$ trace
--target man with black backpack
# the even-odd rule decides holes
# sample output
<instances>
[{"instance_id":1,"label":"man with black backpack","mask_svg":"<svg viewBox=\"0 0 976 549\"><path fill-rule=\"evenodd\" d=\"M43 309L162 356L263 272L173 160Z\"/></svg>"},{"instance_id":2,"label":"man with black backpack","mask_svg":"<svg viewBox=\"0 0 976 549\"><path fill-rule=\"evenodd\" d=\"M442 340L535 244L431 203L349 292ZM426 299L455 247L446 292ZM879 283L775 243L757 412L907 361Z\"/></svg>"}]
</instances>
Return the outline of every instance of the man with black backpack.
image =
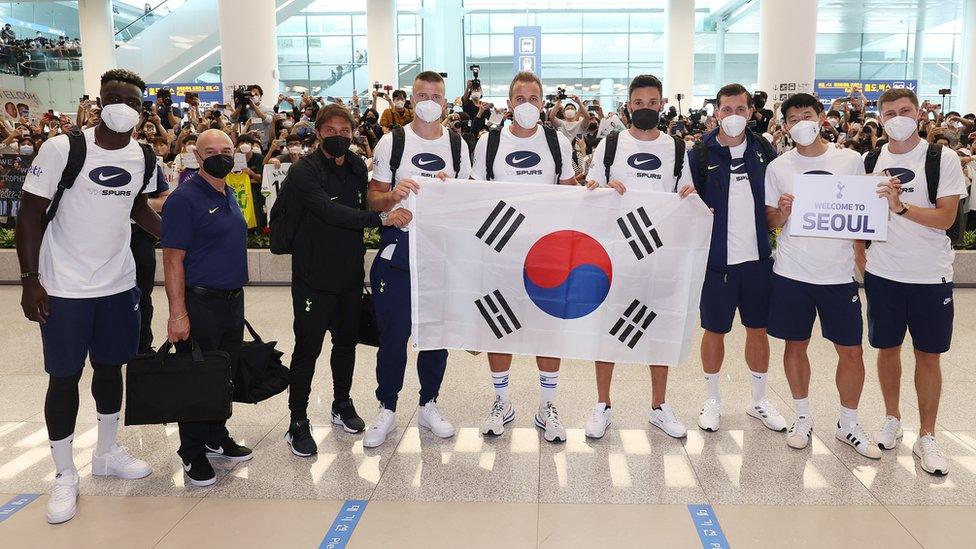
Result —
<instances>
[{"instance_id":1,"label":"man with black backpack","mask_svg":"<svg viewBox=\"0 0 976 549\"><path fill-rule=\"evenodd\" d=\"M688 158L695 187L700 197L714 212L712 235L700 305L701 323L704 330L701 346L701 356L707 387L707 397L699 414L698 425L703 430L713 432L720 427L721 401L718 384L725 351L724 336L731 331L736 309L746 330L745 359L751 374L753 403L745 412L771 430L782 432L787 428L785 420L766 396L766 379L769 363L769 344L766 330L771 286L772 264L765 209L765 171L776 154L764 137L746 130L747 122L753 115L752 95L740 84L727 84L718 91L715 101L715 114L719 127L707 133L692 150Z\"/></svg>"},{"instance_id":2,"label":"man with black backpack","mask_svg":"<svg viewBox=\"0 0 976 549\"><path fill-rule=\"evenodd\" d=\"M315 364L321 352L326 330L332 333L331 367L333 383L332 423L349 433L361 433L365 427L350 398L361 309L364 276L363 259L365 252L363 233L364 228L405 226L411 220L410 212L402 209L383 215L366 210L367 170L362 158L349 150L355 124L351 113L343 106L331 103L318 111L314 127L322 143L319 149L299 159L291 168L282 186L282 193L272 212L272 236L277 237L280 206L287 206L295 228L291 243L292 265L292 289L295 343L290 370L289 389L290 425L285 438L295 456L307 457L317 453L317 445L312 437L307 410Z\"/></svg>"},{"instance_id":3,"label":"man with black backpack","mask_svg":"<svg viewBox=\"0 0 976 549\"><path fill-rule=\"evenodd\" d=\"M572 149L568 139L550 126L540 125L540 116L544 98L541 80L532 72L519 72L510 84L508 104L514 123L502 129L495 129L481 136L475 149L472 175L474 179L530 183L576 185L575 175L572 165ZM537 357L540 383L540 403L535 418L535 425L544 431L544 438L550 442L566 442L566 431L559 418L554 402L560 365L560 358ZM498 353L488 353L488 360L495 392L495 399L482 429L482 434L498 436L504 432L504 425L514 420L515 410L509 398L509 372L513 355Z\"/></svg>"},{"instance_id":4,"label":"man with black backpack","mask_svg":"<svg viewBox=\"0 0 976 549\"><path fill-rule=\"evenodd\" d=\"M97 409L98 436L91 463L92 475L136 479L151 474L151 467L116 443L122 398L121 366L136 355L140 332L139 291L136 285L136 268L130 248L130 218L154 236L160 235L160 216L148 205L147 194L155 191L156 159L153 150L132 140L132 130L139 121L145 84L137 74L116 68L101 75L102 122L94 128L52 138L41 147L26 177L16 233L23 288L22 307L26 318L39 323L49 381L45 402L45 416L56 473L47 507L47 521L53 524L69 521L77 511L79 476L71 453L79 402L79 383L86 357L93 366L91 389Z\"/></svg>"},{"instance_id":5,"label":"man with black backpack","mask_svg":"<svg viewBox=\"0 0 976 549\"><path fill-rule=\"evenodd\" d=\"M887 241L874 241L865 253L862 245L858 252L858 263L864 274L870 344L879 350L877 369L886 408L885 422L874 438L882 449L894 449L902 435L899 395L901 376L901 349L907 329L911 334L916 359L915 380L921 424L913 449L923 469L931 474L944 475L948 474L948 461L939 450L934 437L941 390L940 355L950 349L953 324L953 252L951 240L964 230L964 222L960 223L960 200L966 196L965 181L957 155L950 149L923 141L918 134L919 101L912 90L902 88L886 90L878 100L878 108L889 143L865 155L865 172L880 173L900 180L900 184L890 181L878 186L878 194L888 199L890 212Z\"/></svg>"},{"instance_id":6,"label":"man with black backpack","mask_svg":"<svg viewBox=\"0 0 976 549\"><path fill-rule=\"evenodd\" d=\"M458 133L445 129L441 123L446 107L444 80L437 72L423 71L415 78L412 91L413 120L404 127L394 126L392 131L381 138L374 152L373 174L368 193L369 206L383 216L393 215L410 192L417 193L421 188L414 178L425 177L468 179L471 171L468 149ZM380 446L396 428L395 415L399 392L402 388L407 358L407 344L411 331L410 278L408 228L384 227L381 233L380 250L371 268L370 278L380 340L376 366L378 411L363 439L363 446L370 448ZM446 367L447 349L422 351L418 354L417 367L421 388L417 424L441 438L448 438L454 435L454 427L443 415L436 402Z\"/></svg>"},{"instance_id":7,"label":"man with black backpack","mask_svg":"<svg viewBox=\"0 0 976 549\"><path fill-rule=\"evenodd\" d=\"M629 188L661 192L677 192L683 199L695 192L686 158L686 144L683 139L665 134L658 129L659 113L663 104L662 96L663 88L661 81L653 75L641 75L634 78L629 87L628 106L633 124L627 131L610 133L596 146L587 179L587 188L607 187L615 189L622 195ZM652 398L649 422L674 438L686 437L686 429L677 416L672 406L665 402L668 366L650 366L652 390ZM585 426L585 435L590 438L602 438L611 422L610 388L614 367L613 363L597 361L595 367L599 402L592 409Z\"/></svg>"}]
</instances>

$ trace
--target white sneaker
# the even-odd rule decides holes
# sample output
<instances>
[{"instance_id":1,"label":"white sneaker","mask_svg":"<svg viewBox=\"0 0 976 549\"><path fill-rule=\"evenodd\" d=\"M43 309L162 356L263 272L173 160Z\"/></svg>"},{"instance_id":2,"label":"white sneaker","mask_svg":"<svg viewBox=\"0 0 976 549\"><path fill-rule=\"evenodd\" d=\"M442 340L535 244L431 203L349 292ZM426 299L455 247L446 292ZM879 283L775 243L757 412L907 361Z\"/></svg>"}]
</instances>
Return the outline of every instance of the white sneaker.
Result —
<instances>
[{"instance_id":1,"label":"white sneaker","mask_svg":"<svg viewBox=\"0 0 976 549\"><path fill-rule=\"evenodd\" d=\"M754 403L752 407L747 409L747 414L752 417L762 421L765 427L776 432L786 432L787 428L786 421L771 402L767 399L763 399L761 402Z\"/></svg>"},{"instance_id":2,"label":"white sneaker","mask_svg":"<svg viewBox=\"0 0 976 549\"><path fill-rule=\"evenodd\" d=\"M787 435L786 440L789 447L796 449L803 449L808 446L813 429L813 418L808 416L799 416L789 429Z\"/></svg>"},{"instance_id":3,"label":"white sneaker","mask_svg":"<svg viewBox=\"0 0 976 549\"><path fill-rule=\"evenodd\" d=\"M51 486L50 496L47 504L46 517L49 524L59 524L67 521L74 517L77 511L77 499L79 491L79 478L76 472L62 473L57 475Z\"/></svg>"},{"instance_id":4,"label":"white sneaker","mask_svg":"<svg viewBox=\"0 0 976 549\"><path fill-rule=\"evenodd\" d=\"M611 424L612 414L612 410L603 403L598 403L592 408L588 419L585 426L585 436L588 438L599 439L604 436L607 429Z\"/></svg>"},{"instance_id":5,"label":"white sneaker","mask_svg":"<svg viewBox=\"0 0 976 549\"><path fill-rule=\"evenodd\" d=\"M453 425L447 420L439 409L435 401L431 400L420 408L418 418L418 425L427 429L440 438L449 438L453 436L455 432Z\"/></svg>"},{"instance_id":6,"label":"white sneaker","mask_svg":"<svg viewBox=\"0 0 976 549\"><path fill-rule=\"evenodd\" d=\"M383 444L386 440L387 436L396 429L396 417L394 412L384 408L381 406L377 414L372 421L363 438L363 446L366 448L374 448Z\"/></svg>"},{"instance_id":7,"label":"white sneaker","mask_svg":"<svg viewBox=\"0 0 976 549\"><path fill-rule=\"evenodd\" d=\"M881 449L872 441L864 431L860 425L856 423L850 427L844 428L838 421L836 435L837 439L851 446L860 454L871 459L880 459L882 455Z\"/></svg>"},{"instance_id":8,"label":"white sneaker","mask_svg":"<svg viewBox=\"0 0 976 549\"><path fill-rule=\"evenodd\" d=\"M673 407L667 403L663 403L659 409L652 409L650 413L649 422L653 425L659 428L671 437L680 439L686 436L687 430L677 417Z\"/></svg>"},{"instance_id":9,"label":"white sneaker","mask_svg":"<svg viewBox=\"0 0 976 549\"><path fill-rule=\"evenodd\" d=\"M501 396L497 396L484 423L481 431L483 435L499 436L503 434L505 429L504 425L512 422L515 418L515 412L514 407L509 400L502 400Z\"/></svg>"},{"instance_id":10,"label":"white sneaker","mask_svg":"<svg viewBox=\"0 0 976 549\"><path fill-rule=\"evenodd\" d=\"M949 469L948 461L938 448L935 437L931 435L925 435L918 438L913 446L913 453L920 458L922 469L931 474L943 476L948 475Z\"/></svg>"},{"instance_id":11,"label":"white sneaker","mask_svg":"<svg viewBox=\"0 0 976 549\"><path fill-rule=\"evenodd\" d=\"M150 475L152 471L148 463L132 456L125 447L115 445L110 451L100 456L94 451L91 465L93 476L113 476L124 479L139 479Z\"/></svg>"},{"instance_id":12,"label":"white sneaker","mask_svg":"<svg viewBox=\"0 0 976 549\"><path fill-rule=\"evenodd\" d=\"M898 442L903 436L903 432L899 418L892 416L887 416L884 420L882 428L876 432L874 438L880 448L884 450L890 450L895 448Z\"/></svg>"},{"instance_id":13,"label":"white sneaker","mask_svg":"<svg viewBox=\"0 0 976 549\"><path fill-rule=\"evenodd\" d=\"M700 429L710 432L714 432L718 430L720 425L721 407L720 402L715 399L707 399L704 403L700 412L698 420L698 425Z\"/></svg>"},{"instance_id":14,"label":"white sneaker","mask_svg":"<svg viewBox=\"0 0 976 549\"><path fill-rule=\"evenodd\" d=\"M563 426L558 416L558 413L553 403L549 402L540 407L535 418L535 425L544 431L544 437L547 442L565 442L567 438L566 434L566 430Z\"/></svg>"}]
</instances>

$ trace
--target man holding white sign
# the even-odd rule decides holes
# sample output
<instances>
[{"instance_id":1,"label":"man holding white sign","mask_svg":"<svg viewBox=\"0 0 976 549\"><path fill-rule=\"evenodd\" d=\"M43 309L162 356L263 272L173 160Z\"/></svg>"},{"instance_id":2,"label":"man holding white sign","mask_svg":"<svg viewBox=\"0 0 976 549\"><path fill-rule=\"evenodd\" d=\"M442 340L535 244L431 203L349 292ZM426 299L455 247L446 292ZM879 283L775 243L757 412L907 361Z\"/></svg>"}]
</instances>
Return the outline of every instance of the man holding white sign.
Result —
<instances>
[{"instance_id":1,"label":"man holding white sign","mask_svg":"<svg viewBox=\"0 0 976 549\"><path fill-rule=\"evenodd\" d=\"M948 461L938 449L934 435L941 390L940 354L949 351L953 324L952 283L954 253L946 231L954 227L960 199L967 196L965 182L957 155L950 149L927 143L918 136L919 101L910 89L889 89L880 96L878 107L889 143L865 156L865 170L890 175L892 180L878 187L878 195L887 198L891 212L888 241L873 243L866 255L865 290L868 303L869 343L879 349L878 372L887 414L882 428L874 437L883 449L894 449L902 435L899 405L901 374L900 354L906 331L911 333L916 361L915 378L921 425L913 450L925 472L942 475L948 474ZM858 256L859 266L865 266L863 247Z\"/></svg>"},{"instance_id":2,"label":"man holding white sign","mask_svg":"<svg viewBox=\"0 0 976 549\"><path fill-rule=\"evenodd\" d=\"M835 436L866 457L879 460L881 452L857 422L857 409L864 381L861 307L857 284L853 279L854 260L853 231L847 231L841 239L832 228L829 217L839 215L846 216L845 227L851 228L851 216L860 216L859 229L863 231L870 224L880 225L887 222L883 201L881 218L854 213L841 213L851 202L842 202L844 191L859 183L856 178L842 178L846 183L837 183L837 176L857 176L865 174L860 156L853 150L836 148L820 138L820 128L825 119L822 104L810 94L797 94L785 101L781 109L787 128L797 147L770 162L765 178L766 216L770 229L783 228L778 237L773 268L768 326L769 336L785 340L784 368L795 403L797 419L787 432L787 445L800 450L808 446L813 430L813 416L808 396L811 369L807 351L815 318L819 315L823 336L834 343L838 356L836 381L841 403L840 416ZM794 205L794 181L798 186L801 179L812 179L832 192L834 200L812 205L828 210L826 203L838 207L826 213L828 221L825 229L798 233L797 226L808 227L808 217L821 215L815 211L804 213ZM874 200L875 181L867 180L868 193Z\"/></svg>"}]
</instances>

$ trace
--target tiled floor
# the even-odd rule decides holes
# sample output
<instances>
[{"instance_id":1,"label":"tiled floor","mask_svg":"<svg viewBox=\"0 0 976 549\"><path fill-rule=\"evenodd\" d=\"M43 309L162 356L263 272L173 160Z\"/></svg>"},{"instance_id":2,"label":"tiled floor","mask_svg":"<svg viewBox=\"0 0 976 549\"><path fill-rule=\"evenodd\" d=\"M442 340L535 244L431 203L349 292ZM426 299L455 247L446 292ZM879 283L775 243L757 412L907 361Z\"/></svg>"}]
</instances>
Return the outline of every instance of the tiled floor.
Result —
<instances>
[{"instance_id":1,"label":"tiled floor","mask_svg":"<svg viewBox=\"0 0 976 549\"><path fill-rule=\"evenodd\" d=\"M838 398L833 387L835 357L830 344L816 338L810 347L814 368L811 394L818 427L811 447L801 452L787 449L782 434L770 432L742 412L750 400L749 382L742 356L744 334L738 329L729 336L722 386L725 413L721 432L707 434L693 427L704 388L697 356L687 365L672 370L669 398L690 430L687 440L675 441L647 424L650 381L645 366L619 366L614 380L614 425L602 441L586 440L581 429L596 393L591 363L565 362L559 382L558 404L570 437L566 444L554 445L544 442L531 422L539 390L532 360L517 357L512 376L512 392L519 413L502 438L483 438L478 430L492 398L485 358L453 351L439 404L458 429L455 437L443 441L416 427L417 374L409 367L395 433L384 447L364 450L359 437L330 427L331 384L326 353L319 363L309 410L320 453L307 461L292 456L282 439L289 415L284 395L256 406L237 405L230 426L232 434L255 450L249 463L218 468L218 482L212 488L186 488L175 450L179 440L174 425L123 428L121 442L152 465L155 473L139 482L91 478L89 462L95 441L94 406L87 392L90 372L85 374L75 447L82 483L79 515L67 524L51 527L44 520L45 493L53 474L42 411L45 386L37 327L20 317L19 287L0 288L0 494L0 506L18 493L42 493L41 497L0 523L0 548L29 544L39 547L317 547L345 499L370 500L349 547L668 547L703 547L686 506L711 504L731 547L973 547L968 531L976 519L976 431L972 403L976 388L976 290L957 290L954 348L944 359L944 391L938 438L953 467L949 477L934 478L921 471L911 452L918 424L911 355L905 353L903 390L904 442L877 463L862 458L832 437ZM287 355L293 347L289 294L285 288L248 288L247 316L266 340L276 340ZM360 348L353 397L366 419L374 413L374 348ZM879 425L883 412L872 349L866 349L867 379L860 407L861 421L870 431ZM781 366L782 344L773 340L769 399L792 421L791 398ZM157 288L156 334L164 333L166 306L162 290Z\"/></svg>"}]
</instances>

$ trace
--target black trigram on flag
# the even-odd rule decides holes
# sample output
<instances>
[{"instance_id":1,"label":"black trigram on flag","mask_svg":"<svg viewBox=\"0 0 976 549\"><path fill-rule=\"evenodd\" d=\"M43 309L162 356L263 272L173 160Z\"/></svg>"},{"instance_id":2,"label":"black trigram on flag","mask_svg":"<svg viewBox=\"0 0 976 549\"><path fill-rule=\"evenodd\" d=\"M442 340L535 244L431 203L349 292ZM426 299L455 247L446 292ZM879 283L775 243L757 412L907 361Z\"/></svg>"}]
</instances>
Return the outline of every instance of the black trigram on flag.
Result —
<instances>
[{"instance_id":1,"label":"black trigram on flag","mask_svg":"<svg viewBox=\"0 0 976 549\"><path fill-rule=\"evenodd\" d=\"M633 349L644 334L651 323L656 317L656 313L652 311L646 306L635 299L628 307L623 314L612 327L609 333L614 336L622 343L626 344L629 348Z\"/></svg>"},{"instance_id":2,"label":"black trigram on flag","mask_svg":"<svg viewBox=\"0 0 976 549\"><path fill-rule=\"evenodd\" d=\"M525 219L524 215L516 211L513 207L508 205L503 201L499 201L495 207L476 233L476 237L495 250L500 253Z\"/></svg>"},{"instance_id":3,"label":"black trigram on flag","mask_svg":"<svg viewBox=\"0 0 976 549\"><path fill-rule=\"evenodd\" d=\"M498 290L494 291L478 300L475 303L482 316L498 340L499 339L516 331L521 328L521 325L506 301L502 295Z\"/></svg>"},{"instance_id":4,"label":"black trigram on flag","mask_svg":"<svg viewBox=\"0 0 976 549\"><path fill-rule=\"evenodd\" d=\"M639 208L617 219L617 223L620 229L638 260L642 259L652 253L663 245L662 241L643 207Z\"/></svg>"}]
</instances>

